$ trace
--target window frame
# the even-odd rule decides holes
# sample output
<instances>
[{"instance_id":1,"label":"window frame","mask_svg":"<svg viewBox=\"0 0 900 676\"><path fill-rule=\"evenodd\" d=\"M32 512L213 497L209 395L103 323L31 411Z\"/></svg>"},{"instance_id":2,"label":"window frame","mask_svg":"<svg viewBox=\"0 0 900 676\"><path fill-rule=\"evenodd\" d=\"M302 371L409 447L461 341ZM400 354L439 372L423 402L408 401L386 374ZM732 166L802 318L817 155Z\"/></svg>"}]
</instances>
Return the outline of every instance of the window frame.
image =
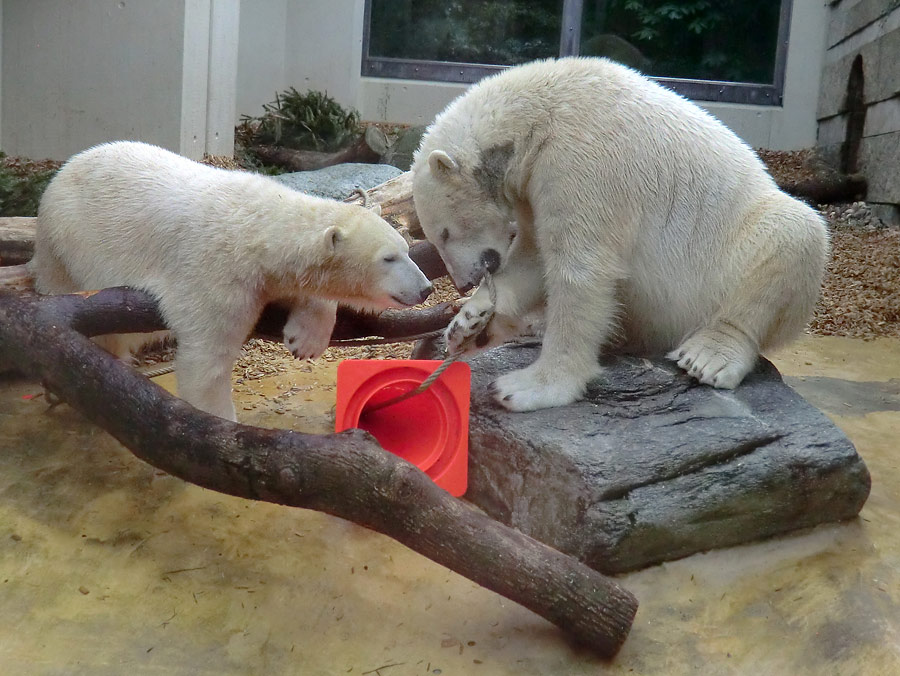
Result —
<instances>
[{"instance_id":1,"label":"window frame","mask_svg":"<svg viewBox=\"0 0 900 676\"><path fill-rule=\"evenodd\" d=\"M777 36L773 83L769 84L660 77L651 78L691 100L769 106L781 106L783 101L785 74L793 0L781 0ZM461 63L369 56L372 0L365 0L361 73L365 77L372 77L469 84L510 67L506 66L472 63ZM577 55L579 51L583 0L563 0L559 56Z\"/></svg>"}]
</instances>

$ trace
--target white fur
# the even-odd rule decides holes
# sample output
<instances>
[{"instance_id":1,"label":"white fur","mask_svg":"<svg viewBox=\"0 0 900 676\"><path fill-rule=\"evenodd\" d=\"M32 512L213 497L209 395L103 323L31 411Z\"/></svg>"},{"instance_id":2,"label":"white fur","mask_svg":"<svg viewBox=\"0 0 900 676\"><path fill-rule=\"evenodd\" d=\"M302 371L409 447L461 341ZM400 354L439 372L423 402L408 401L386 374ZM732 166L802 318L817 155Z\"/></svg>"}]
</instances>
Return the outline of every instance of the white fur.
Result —
<instances>
[{"instance_id":1,"label":"white fur","mask_svg":"<svg viewBox=\"0 0 900 676\"><path fill-rule=\"evenodd\" d=\"M828 252L827 231L815 211L778 189L753 151L717 120L698 107L631 70L604 59L572 58L529 63L483 80L451 104L428 129L414 162L413 195L425 235L438 247L457 286L468 287L480 281L485 250L495 249L501 261L494 277L498 295L497 316L486 328L481 315L490 304L483 284L448 329L449 346L471 350L479 333L478 346L498 344L508 336L508 327L530 312L544 310L546 328L540 358L527 368L503 376L495 384L498 401L514 411L565 405L583 396L587 382L599 374L598 352L610 343L645 354L667 354L700 382L727 389L737 386L753 366L760 351L781 345L801 332L815 305Z\"/></svg>"},{"instance_id":2,"label":"white fur","mask_svg":"<svg viewBox=\"0 0 900 676\"><path fill-rule=\"evenodd\" d=\"M178 339L177 372L179 394L194 406L235 421L230 375L233 364L265 304L281 300L292 308L284 332L286 345L298 359L317 356L328 346L338 303L373 310L419 304L431 290L429 282L408 256L408 244L383 219L361 207L305 195L260 175L207 167L151 145L133 142L118 142L95 147L71 158L49 185L39 208L35 256L30 265L40 293L62 293L125 285L144 290L157 297L163 317Z\"/></svg>"}]
</instances>

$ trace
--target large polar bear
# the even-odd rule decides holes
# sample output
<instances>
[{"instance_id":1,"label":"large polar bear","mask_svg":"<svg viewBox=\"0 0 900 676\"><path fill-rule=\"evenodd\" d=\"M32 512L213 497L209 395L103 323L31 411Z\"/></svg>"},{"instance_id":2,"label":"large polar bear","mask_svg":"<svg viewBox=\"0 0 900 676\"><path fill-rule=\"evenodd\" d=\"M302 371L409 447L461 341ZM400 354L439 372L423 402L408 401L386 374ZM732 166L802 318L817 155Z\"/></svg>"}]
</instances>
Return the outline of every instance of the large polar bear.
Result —
<instances>
[{"instance_id":1,"label":"large polar bear","mask_svg":"<svg viewBox=\"0 0 900 676\"><path fill-rule=\"evenodd\" d=\"M327 346L334 325L337 303L371 311L423 302L433 288L408 255L408 245L398 233L373 212L362 207L305 195L264 176L207 167L151 145L134 142L118 142L97 146L73 157L50 183L40 203L34 260L30 263L38 292L61 293L125 285L144 290L157 297L163 318L177 338L176 370L179 394L193 405L224 418L236 420L231 394L231 370L242 345L266 302L283 301L292 307L284 329L285 345L299 358L318 356Z\"/></svg>"},{"instance_id":2,"label":"large polar bear","mask_svg":"<svg viewBox=\"0 0 900 676\"><path fill-rule=\"evenodd\" d=\"M486 324L491 304L483 284L447 329L449 348L469 350L496 344L507 337L507 328L535 310L543 310L545 329L541 354L530 367L501 376L494 384L497 400L509 409L523 411L568 404L583 396L587 382L599 375L598 352L611 344L640 354L667 354L698 381L720 388L735 388L754 365L759 351L779 346L801 332L815 305L828 252L828 235L821 219L811 208L778 190L754 152L717 120L693 104L627 68L604 59L570 58L524 64L479 82L449 106L429 127L414 161L413 194L423 231L439 250L458 288L477 285L486 266L494 275L497 314Z\"/></svg>"}]
</instances>

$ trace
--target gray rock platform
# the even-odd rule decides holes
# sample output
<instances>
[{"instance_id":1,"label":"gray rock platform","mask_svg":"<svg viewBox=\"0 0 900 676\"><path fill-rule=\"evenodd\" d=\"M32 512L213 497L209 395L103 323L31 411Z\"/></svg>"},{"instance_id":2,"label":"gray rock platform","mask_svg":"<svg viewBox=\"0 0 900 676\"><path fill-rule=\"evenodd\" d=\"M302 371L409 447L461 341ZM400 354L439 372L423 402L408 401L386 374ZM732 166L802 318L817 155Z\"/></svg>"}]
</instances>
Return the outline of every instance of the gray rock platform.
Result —
<instances>
[{"instance_id":1,"label":"gray rock platform","mask_svg":"<svg viewBox=\"0 0 900 676\"><path fill-rule=\"evenodd\" d=\"M343 163L318 170L286 173L272 177L293 189L316 196L339 200L346 198L357 189L370 189L403 173L399 168L386 164Z\"/></svg>"},{"instance_id":2,"label":"gray rock platform","mask_svg":"<svg viewBox=\"0 0 900 676\"><path fill-rule=\"evenodd\" d=\"M706 550L739 544L818 524L852 518L860 511L869 493L871 476L845 434L783 382L776 368L764 359L735 392L698 385L671 363L623 356L608 360L603 380L589 393L589 399L570 406L527 413L509 413L492 402L486 386L500 374L532 362L539 352L537 347L503 347L472 358L472 402L470 432L470 480L466 498L500 520L607 573L621 573Z\"/></svg>"}]
</instances>

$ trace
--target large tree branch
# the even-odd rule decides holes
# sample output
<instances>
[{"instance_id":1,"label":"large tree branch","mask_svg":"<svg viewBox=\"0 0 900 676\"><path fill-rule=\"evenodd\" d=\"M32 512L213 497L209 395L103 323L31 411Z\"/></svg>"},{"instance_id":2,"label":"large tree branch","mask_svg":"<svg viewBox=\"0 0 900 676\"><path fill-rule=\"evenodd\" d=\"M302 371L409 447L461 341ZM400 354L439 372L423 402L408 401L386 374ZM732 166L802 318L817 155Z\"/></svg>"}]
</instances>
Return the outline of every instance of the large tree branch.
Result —
<instances>
[{"instance_id":1,"label":"large tree branch","mask_svg":"<svg viewBox=\"0 0 900 676\"><path fill-rule=\"evenodd\" d=\"M611 580L575 560L489 518L435 486L426 475L407 462L383 450L371 436L359 429L324 437L239 425L199 411L137 374L95 346L75 329L96 326L100 313L96 306L109 302L110 293L130 305L126 323L119 311L108 320L120 329L150 328L157 319L135 291L115 291L88 296L37 297L0 289L0 366L11 365L42 380L46 387L102 427L143 460L182 479L227 494L327 512L384 533L433 560L536 612L606 657L614 655L627 637L638 604L634 597Z\"/></svg>"}]
</instances>

